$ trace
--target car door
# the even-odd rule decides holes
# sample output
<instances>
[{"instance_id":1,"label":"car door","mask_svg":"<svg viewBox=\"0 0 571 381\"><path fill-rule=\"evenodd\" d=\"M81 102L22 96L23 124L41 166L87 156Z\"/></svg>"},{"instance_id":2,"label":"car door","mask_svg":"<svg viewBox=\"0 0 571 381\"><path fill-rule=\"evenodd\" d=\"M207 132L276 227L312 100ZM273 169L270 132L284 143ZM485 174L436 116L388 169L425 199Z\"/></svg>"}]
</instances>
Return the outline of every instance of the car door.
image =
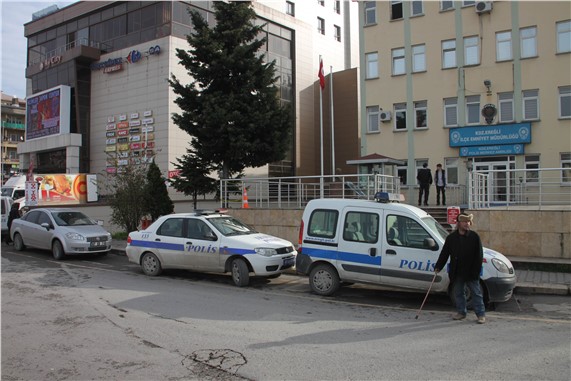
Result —
<instances>
[{"instance_id":1,"label":"car door","mask_svg":"<svg viewBox=\"0 0 571 381\"><path fill-rule=\"evenodd\" d=\"M432 250L427 247L427 238L433 238L417 219L408 216L402 215L397 212L388 212L385 218L385 230L382 257L383 268L381 274L381 282L387 285L424 290L428 288L434 276L434 266L438 258L439 250ZM438 275L434 283L444 282L444 278Z\"/></svg>"},{"instance_id":2,"label":"car door","mask_svg":"<svg viewBox=\"0 0 571 381\"><path fill-rule=\"evenodd\" d=\"M337 266L341 279L360 281L378 284L380 281L381 259L380 251L382 244L380 237L382 214L381 210L351 207L343 209L342 213L340 226L341 230L337 254Z\"/></svg>"},{"instance_id":3,"label":"car door","mask_svg":"<svg viewBox=\"0 0 571 381\"><path fill-rule=\"evenodd\" d=\"M154 236L148 237L154 241L153 247L155 247L165 267L183 268L185 263L186 249L186 244L188 240L184 235L184 223L185 219L181 217L174 217L164 220L163 223L157 229Z\"/></svg>"},{"instance_id":4,"label":"car door","mask_svg":"<svg viewBox=\"0 0 571 381\"><path fill-rule=\"evenodd\" d=\"M35 238L37 241L37 247L44 249L51 249L51 242L54 234L54 230L55 226L53 221L50 217L46 211L40 211L36 225L35 224L36 231L34 234ZM47 229L40 225L47 224L51 227Z\"/></svg>"},{"instance_id":5,"label":"car door","mask_svg":"<svg viewBox=\"0 0 571 381\"><path fill-rule=\"evenodd\" d=\"M219 248L219 238L209 226L205 222L198 218L194 218L190 217L185 219L185 234L186 238L185 247L185 256L181 258L185 267L199 269L206 271L221 271Z\"/></svg>"}]
</instances>

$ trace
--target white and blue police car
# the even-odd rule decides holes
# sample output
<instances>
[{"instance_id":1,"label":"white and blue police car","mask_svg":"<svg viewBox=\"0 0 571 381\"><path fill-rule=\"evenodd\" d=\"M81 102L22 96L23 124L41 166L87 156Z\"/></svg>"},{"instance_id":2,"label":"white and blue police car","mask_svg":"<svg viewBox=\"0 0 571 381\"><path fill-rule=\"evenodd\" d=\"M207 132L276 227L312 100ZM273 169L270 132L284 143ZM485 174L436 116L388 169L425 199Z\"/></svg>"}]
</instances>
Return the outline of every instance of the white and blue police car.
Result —
<instances>
[{"instance_id":1,"label":"white and blue police car","mask_svg":"<svg viewBox=\"0 0 571 381\"><path fill-rule=\"evenodd\" d=\"M269 235L260 233L233 217L216 211L196 211L192 213L171 214L161 217L144 230L129 233L126 250L129 261L140 265L144 273L150 276L157 276L165 269L184 269L205 272L231 273L234 284L240 287L249 285L250 275L271 278L277 277L286 270L294 266L297 252L291 242Z\"/></svg>"}]
</instances>

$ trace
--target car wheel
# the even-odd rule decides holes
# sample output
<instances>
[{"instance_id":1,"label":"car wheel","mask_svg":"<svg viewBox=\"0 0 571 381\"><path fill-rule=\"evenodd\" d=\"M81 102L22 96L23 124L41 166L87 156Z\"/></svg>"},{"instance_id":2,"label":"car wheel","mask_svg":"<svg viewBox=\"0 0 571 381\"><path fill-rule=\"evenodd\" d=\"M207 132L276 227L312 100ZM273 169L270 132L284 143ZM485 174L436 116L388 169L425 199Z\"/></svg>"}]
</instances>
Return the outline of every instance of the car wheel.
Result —
<instances>
[{"instance_id":1,"label":"car wheel","mask_svg":"<svg viewBox=\"0 0 571 381\"><path fill-rule=\"evenodd\" d=\"M232 261L231 267L232 279L235 285L239 287L247 286L249 283L249 270L247 265L245 261L241 258L237 258Z\"/></svg>"},{"instance_id":2,"label":"car wheel","mask_svg":"<svg viewBox=\"0 0 571 381\"><path fill-rule=\"evenodd\" d=\"M64 258L65 254L63 247L60 241L59 240L55 240L52 245L52 254L54 259L57 260L61 260Z\"/></svg>"},{"instance_id":3,"label":"car wheel","mask_svg":"<svg viewBox=\"0 0 571 381\"><path fill-rule=\"evenodd\" d=\"M143 256L141 260L141 266L144 273L149 276L156 276L160 275L162 271L162 267L160 261L156 255L147 251Z\"/></svg>"},{"instance_id":4,"label":"car wheel","mask_svg":"<svg viewBox=\"0 0 571 381\"><path fill-rule=\"evenodd\" d=\"M16 251L21 251L25 249L25 245L21 236L19 233L15 233L13 241L14 241L14 247Z\"/></svg>"},{"instance_id":5,"label":"car wheel","mask_svg":"<svg viewBox=\"0 0 571 381\"><path fill-rule=\"evenodd\" d=\"M331 265L323 264L319 264L312 269L309 276L309 280L310 286L313 292L319 295L325 296L329 296L334 294L339 288L341 283L337 272Z\"/></svg>"}]
</instances>

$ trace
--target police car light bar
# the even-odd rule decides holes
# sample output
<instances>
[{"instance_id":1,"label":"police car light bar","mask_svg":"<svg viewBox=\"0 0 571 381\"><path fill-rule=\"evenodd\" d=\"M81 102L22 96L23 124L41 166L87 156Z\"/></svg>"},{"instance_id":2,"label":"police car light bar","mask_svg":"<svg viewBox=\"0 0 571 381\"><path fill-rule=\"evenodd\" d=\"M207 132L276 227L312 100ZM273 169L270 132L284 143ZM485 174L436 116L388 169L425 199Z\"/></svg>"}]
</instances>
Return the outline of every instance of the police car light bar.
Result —
<instances>
[{"instance_id":1,"label":"police car light bar","mask_svg":"<svg viewBox=\"0 0 571 381\"><path fill-rule=\"evenodd\" d=\"M392 193L386 192L377 192L374 197L375 201L378 202L382 203L395 202L404 202L404 196L401 194Z\"/></svg>"}]
</instances>

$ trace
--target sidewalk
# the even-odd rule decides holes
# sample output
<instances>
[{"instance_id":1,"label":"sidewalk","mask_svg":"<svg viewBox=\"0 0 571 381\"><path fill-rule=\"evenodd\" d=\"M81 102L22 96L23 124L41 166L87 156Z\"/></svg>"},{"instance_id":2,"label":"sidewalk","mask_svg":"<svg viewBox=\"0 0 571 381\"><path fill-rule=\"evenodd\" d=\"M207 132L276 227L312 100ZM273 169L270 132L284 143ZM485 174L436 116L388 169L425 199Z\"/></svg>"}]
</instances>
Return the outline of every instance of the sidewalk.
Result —
<instances>
[{"instance_id":1,"label":"sidewalk","mask_svg":"<svg viewBox=\"0 0 571 381\"><path fill-rule=\"evenodd\" d=\"M531 294L564 295L571 295L571 273L561 273L540 271L524 270L516 269L517 281L514 293ZM112 247L112 252L119 255L125 255L125 251L127 243L123 240L113 240ZM538 263L543 262L539 259ZM532 262L530 259L528 262Z\"/></svg>"}]
</instances>

